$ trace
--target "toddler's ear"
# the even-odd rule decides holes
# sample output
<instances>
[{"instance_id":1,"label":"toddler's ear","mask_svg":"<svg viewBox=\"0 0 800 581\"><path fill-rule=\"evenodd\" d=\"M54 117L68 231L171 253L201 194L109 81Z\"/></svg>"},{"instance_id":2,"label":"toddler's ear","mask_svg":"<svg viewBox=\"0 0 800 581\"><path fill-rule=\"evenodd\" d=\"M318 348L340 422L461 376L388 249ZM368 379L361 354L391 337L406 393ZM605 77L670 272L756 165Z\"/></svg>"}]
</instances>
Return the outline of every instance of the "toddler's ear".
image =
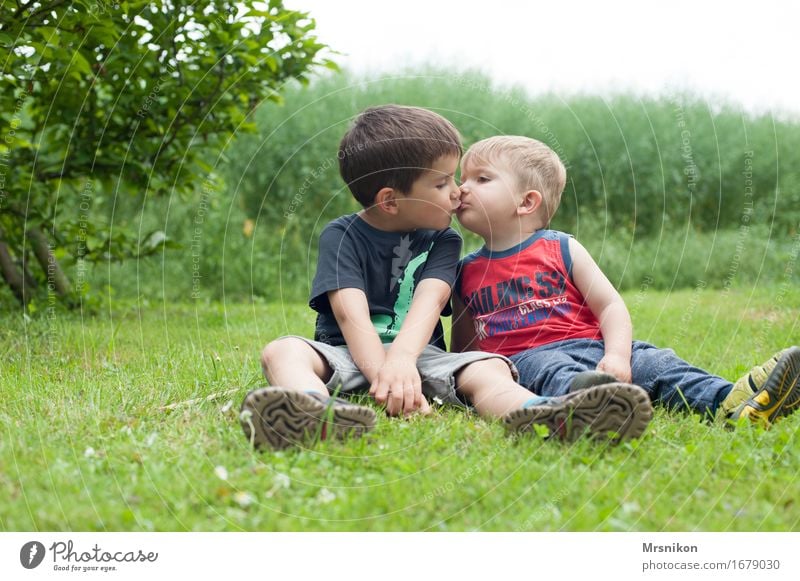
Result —
<instances>
[{"instance_id":1,"label":"toddler's ear","mask_svg":"<svg viewBox=\"0 0 800 581\"><path fill-rule=\"evenodd\" d=\"M385 187L380 190L375 196L374 205L386 213L394 215L398 213L397 193L393 188Z\"/></svg>"},{"instance_id":2,"label":"toddler's ear","mask_svg":"<svg viewBox=\"0 0 800 581\"><path fill-rule=\"evenodd\" d=\"M543 197L541 193L535 190L531 190L525 193L517 209L517 214L521 216L534 214L540 207L542 205Z\"/></svg>"}]
</instances>

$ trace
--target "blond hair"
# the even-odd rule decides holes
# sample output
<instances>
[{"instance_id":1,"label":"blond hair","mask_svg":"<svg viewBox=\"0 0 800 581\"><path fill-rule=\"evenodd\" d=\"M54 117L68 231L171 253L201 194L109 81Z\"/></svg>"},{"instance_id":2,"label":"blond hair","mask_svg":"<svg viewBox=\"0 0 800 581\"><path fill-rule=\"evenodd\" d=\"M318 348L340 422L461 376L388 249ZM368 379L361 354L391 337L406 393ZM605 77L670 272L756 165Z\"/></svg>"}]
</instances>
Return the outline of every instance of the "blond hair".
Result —
<instances>
[{"instance_id":1,"label":"blond hair","mask_svg":"<svg viewBox=\"0 0 800 581\"><path fill-rule=\"evenodd\" d=\"M522 136L495 136L480 141L472 145L464 155L462 162L463 166L481 161L486 163L501 162L517 177L519 186L524 191L536 190L541 193L543 198L542 213L545 225L549 223L559 206L562 193L566 184L566 170L558 155L547 145L535 139Z\"/></svg>"}]
</instances>

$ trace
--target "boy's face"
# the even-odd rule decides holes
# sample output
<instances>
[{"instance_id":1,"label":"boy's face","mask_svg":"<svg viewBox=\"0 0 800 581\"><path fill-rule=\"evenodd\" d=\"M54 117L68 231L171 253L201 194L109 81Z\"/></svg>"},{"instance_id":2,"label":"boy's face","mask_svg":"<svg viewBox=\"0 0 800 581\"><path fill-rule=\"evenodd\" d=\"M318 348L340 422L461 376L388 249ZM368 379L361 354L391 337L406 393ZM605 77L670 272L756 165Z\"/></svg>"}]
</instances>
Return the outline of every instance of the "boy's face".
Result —
<instances>
[{"instance_id":1,"label":"boy's face","mask_svg":"<svg viewBox=\"0 0 800 581\"><path fill-rule=\"evenodd\" d=\"M456 156L444 156L435 161L430 169L425 171L413 184L410 192L398 198L399 211L398 216L409 229L427 229L440 230L449 226L452 215L459 205L460 192L455 180L455 173L460 159Z\"/></svg>"},{"instance_id":2,"label":"boy's face","mask_svg":"<svg viewBox=\"0 0 800 581\"><path fill-rule=\"evenodd\" d=\"M493 229L502 229L515 223L521 193L516 176L501 163L472 159L462 166L461 183L461 205L457 212L457 218L464 227L486 238L490 236Z\"/></svg>"}]
</instances>

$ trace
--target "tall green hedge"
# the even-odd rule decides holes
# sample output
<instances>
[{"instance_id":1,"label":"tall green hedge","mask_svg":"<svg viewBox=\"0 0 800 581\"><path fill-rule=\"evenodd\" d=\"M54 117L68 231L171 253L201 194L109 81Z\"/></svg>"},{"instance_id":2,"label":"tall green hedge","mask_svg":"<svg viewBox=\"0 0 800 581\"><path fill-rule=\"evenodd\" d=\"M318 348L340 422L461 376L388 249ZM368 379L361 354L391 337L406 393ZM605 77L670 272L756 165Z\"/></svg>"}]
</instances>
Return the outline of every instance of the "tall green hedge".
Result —
<instances>
[{"instance_id":1,"label":"tall green hedge","mask_svg":"<svg viewBox=\"0 0 800 581\"><path fill-rule=\"evenodd\" d=\"M176 300L255 298L268 301L303 301L314 273L319 232L328 220L359 208L338 176L337 144L353 117L366 107L387 102L429 107L453 121L463 134L465 145L494 134L524 134L546 141L564 158L570 178L554 226L573 233L590 249L614 283L623 289L695 287L725 288L735 285L772 284L787 288L800 282L800 267L796 266L800 237L800 125L768 116L755 117L725 105L710 104L686 94L645 100L628 94L609 98L593 96L527 96L522 90L493 87L481 74L430 71L420 74L369 79L339 74L286 90L284 104L265 103L256 111L257 135L242 135L224 151L215 170L222 180L193 197L156 200L116 208L116 219L139 223L139 229L162 229L184 249L166 251L157 259L98 269L92 276L108 278L118 296L165 297ZM465 252L477 248L479 240L465 231Z\"/></svg>"}]
</instances>

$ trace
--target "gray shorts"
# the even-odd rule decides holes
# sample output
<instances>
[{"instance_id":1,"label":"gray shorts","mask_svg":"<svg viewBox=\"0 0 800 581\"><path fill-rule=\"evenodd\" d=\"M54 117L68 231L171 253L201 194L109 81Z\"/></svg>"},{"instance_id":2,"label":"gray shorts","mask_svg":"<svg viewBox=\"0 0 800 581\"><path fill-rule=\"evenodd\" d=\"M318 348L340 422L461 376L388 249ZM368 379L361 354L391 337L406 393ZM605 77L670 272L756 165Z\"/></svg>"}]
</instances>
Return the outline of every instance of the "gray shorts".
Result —
<instances>
[{"instance_id":1,"label":"gray shorts","mask_svg":"<svg viewBox=\"0 0 800 581\"><path fill-rule=\"evenodd\" d=\"M461 353L450 353L428 344L417 359L417 367L421 380L423 394L429 402L445 403L466 406L470 405L456 394L455 374L467 365L482 360L498 358L507 363L515 381L519 379L517 369L509 359L501 355L487 352L472 351ZM371 386L354 362L347 346L334 346L297 336L289 336L303 341L316 350L332 369L332 375L326 386L329 392L333 393L335 389L341 385L340 393L355 393L368 391ZM388 349L390 345L385 343L384 347Z\"/></svg>"}]
</instances>

